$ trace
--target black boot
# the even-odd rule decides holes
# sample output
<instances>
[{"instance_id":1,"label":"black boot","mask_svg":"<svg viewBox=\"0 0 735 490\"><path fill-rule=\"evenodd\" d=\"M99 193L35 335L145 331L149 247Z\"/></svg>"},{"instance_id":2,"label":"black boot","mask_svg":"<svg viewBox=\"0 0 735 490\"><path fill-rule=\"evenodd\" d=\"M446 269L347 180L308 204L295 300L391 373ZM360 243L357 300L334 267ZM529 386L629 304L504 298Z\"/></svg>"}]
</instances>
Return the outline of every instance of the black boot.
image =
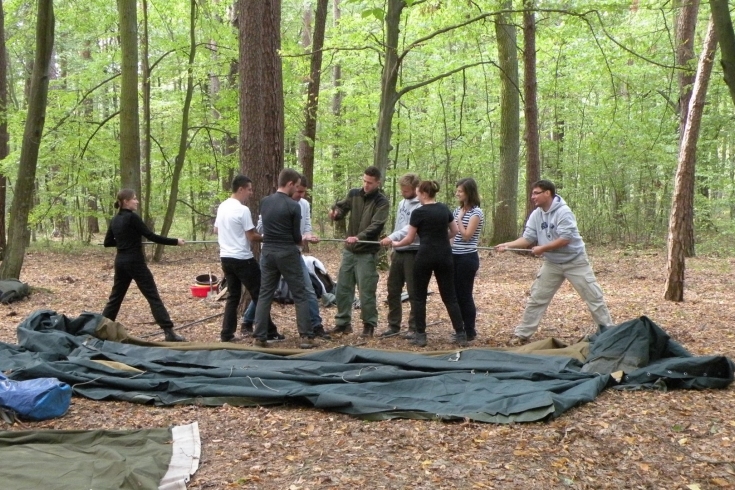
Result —
<instances>
[{"instance_id":1,"label":"black boot","mask_svg":"<svg viewBox=\"0 0 735 490\"><path fill-rule=\"evenodd\" d=\"M162 329L165 335L165 341L170 342L185 342L186 340L185 338L175 333L173 327L164 327Z\"/></svg>"},{"instance_id":2,"label":"black boot","mask_svg":"<svg viewBox=\"0 0 735 490\"><path fill-rule=\"evenodd\" d=\"M415 345L419 347L425 347L427 344L427 335L424 331L424 333L420 333L416 332L413 337L409 342L410 344Z\"/></svg>"},{"instance_id":3,"label":"black boot","mask_svg":"<svg viewBox=\"0 0 735 490\"><path fill-rule=\"evenodd\" d=\"M466 347L468 346L468 342L467 335L464 331L460 332L457 332L454 341L457 344L461 347Z\"/></svg>"},{"instance_id":4,"label":"black boot","mask_svg":"<svg viewBox=\"0 0 735 490\"><path fill-rule=\"evenodd\" d=\"M374 334L374 328L376 327L366 324L363 326L363 330L359 337L366 338L372 338Z\"/></svg>"}]
</instances>

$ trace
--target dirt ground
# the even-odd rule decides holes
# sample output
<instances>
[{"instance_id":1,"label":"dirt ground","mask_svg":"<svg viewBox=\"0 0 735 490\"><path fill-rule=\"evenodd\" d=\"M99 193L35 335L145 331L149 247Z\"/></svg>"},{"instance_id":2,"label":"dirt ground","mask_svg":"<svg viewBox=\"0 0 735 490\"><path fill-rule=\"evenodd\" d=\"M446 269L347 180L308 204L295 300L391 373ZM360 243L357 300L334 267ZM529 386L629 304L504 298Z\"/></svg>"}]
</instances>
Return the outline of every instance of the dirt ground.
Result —
<instances>
[{"instance_id":1,"label":"dirt ground","mask_svg":"<svg viewBox=\"0 0 735 490\"><path fill-rule=\"evenodd\" d=\"M198 421L202 438L202 461L188 488L193 489L399 489L480 489L575 488L706 489L735 487L735 409L735 388L720 391L626 392L607 390L594 402L572 410L551 422L515 425L405 420L367 422L345 415L296 406L250 408L185 406L164 408L116 402L96 402L74 396L68 415L58 419L9 429L125 429L161 427ZM632 251L591 248L589 254L614 319L619 323L645 314L696 355L735 355L735 311L732 288L735 258L701 257L687 261L686 302L673 303L662 300L666 257L664 251ZM0 341L16 343L15 325L36 309L49 309L74 317L85 311L101 312L112 284L114 251L91 246L80 252L34 252L27 255L21 278L35 288L30 299L0 308ZM530 286L541 261L517 254L481 254L481 266L474 290L478 310L478 339L472 347L489 348L504 346L521 314ZM162 263L150 265L166 305L178 326L222 313L225 303L192 297L188 288L196 275L211 272L221 277L217 247L199 246L169 247ZM567 283L553 300L536 338L551 336L572 343L593 330L585 305ZM154 335L150 340L163 340L138 289L131 287L118 319L134 336ZM429 349L449 349L451 326L437 293L429 296ZM282 347L297 347L293 306L273 306L274 319L287 338ZM218 341L220 316L180 330L191 341ZM339 257L339 244L325 243L312 247L312 254L326 264L331 275L336 279ZM373 340L363 343L365 347L411 349L403 339ZM324 348L363 342L356 335L323 344ZM335 309L321 308L327 329L333 326ZM386 307L381 300L379 332L385 328ZM380 273L379 298L385 299L385 273Z\"/></svg>"}]
</instances>

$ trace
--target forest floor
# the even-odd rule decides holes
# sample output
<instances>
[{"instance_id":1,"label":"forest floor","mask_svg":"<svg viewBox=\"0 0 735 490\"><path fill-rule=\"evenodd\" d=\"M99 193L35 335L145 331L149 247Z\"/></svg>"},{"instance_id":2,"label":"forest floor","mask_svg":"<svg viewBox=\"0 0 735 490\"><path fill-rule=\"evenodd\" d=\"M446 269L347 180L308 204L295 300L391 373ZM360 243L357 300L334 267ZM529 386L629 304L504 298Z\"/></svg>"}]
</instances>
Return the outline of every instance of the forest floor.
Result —
<instances>
[{"instance_id":1,"label":"forest floor","mask_svg":"<svg viewBox=\"0 0 735 490\"><path fill-rule=\"evenodd\" d=\"M117 402L98 402L74 396L69 413L58 419L24 425L31 429L128 429L160 427L198 422L202 439L202 462L188 487L192 489L256 488L261 489L480 489L575 488L707 489L735 487L735 387L720 391L626 392L607 390L593 402L571 410L557 419L543 423L500 425L478 423L405 420L366 422L347 415L298 406L257 408L182 406L164 408ZM701 257L688 260L685 302L673 303L662 300L666 265L665 252L590 248L589 254L613 317L619 323L645 314L695 355L723 354L735 359L735 295L732 290L735 258ZM20 278L35 288L32 295L24 301L0 307L0 342L17 343L15 326L36 309L50 309L74 318L84 311L101 312L112 284L114 252L98 246L72 252L33 251L27 255ZM520 315L540 260L517 254L483 252L474 294L478 309L478 339L472 347L489 348L505 346ZM188 286L196 275L210 272L222 277L216 246L168 247L163 262L150 265L166 306L178 326L221 313L225 303L191 297ZM566 282L553 300L536 338L552 336L571 344L594 330L585 305ZM141 293L132 286L118 318L133 336L159 333ZM451 326L437 292L428 298L429 349L450 349ZM297 347L293 306L273 305L274 319L287 338L279 347ZM221 316L180 330L190 341L218 341ZM412 348L401 338L363 342L355 335L323 344L325 348L346 344L405 350ZM339 262L338 244L324 243L311 248L336 279ZM385 329L385 273L381 273L379 288L381 322L377 331ZM321 308L327 329L333 326L334 309ZM432 279L431 290L438 291Z\"/></svg>"}]
</instances>

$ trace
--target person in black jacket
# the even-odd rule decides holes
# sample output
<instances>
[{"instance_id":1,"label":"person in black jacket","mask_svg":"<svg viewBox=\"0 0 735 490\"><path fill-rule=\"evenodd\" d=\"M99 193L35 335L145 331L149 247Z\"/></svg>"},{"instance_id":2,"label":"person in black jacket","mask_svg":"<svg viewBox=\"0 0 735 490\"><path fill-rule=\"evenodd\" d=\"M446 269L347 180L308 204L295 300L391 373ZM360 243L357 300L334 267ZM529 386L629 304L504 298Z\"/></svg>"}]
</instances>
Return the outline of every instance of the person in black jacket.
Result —
<instances>
[{"instance_id":1,"label":"person in black jacket","mask_svg":"<svg viewBox=\"0 0 735 490\"><path fill-rule=\"evenodd\" d=\"M184 245L185 241L181 239L163 237L152 232L135 212L138 206L138 198L132 189L122 189L118 193L114 207L120 211L111 221L104 240L104 247L117 247L117 253L114 266L114 283L107 303L102 313L104 317L115 320L132 280L136 282L139 289L148 302L155 320L164 332L166 341L181 342L186 340L174 332L174 325L160 297L152 274L145 261L141 237L145 237L152 242L168 245Z\"/></svg>"}]
</instances>

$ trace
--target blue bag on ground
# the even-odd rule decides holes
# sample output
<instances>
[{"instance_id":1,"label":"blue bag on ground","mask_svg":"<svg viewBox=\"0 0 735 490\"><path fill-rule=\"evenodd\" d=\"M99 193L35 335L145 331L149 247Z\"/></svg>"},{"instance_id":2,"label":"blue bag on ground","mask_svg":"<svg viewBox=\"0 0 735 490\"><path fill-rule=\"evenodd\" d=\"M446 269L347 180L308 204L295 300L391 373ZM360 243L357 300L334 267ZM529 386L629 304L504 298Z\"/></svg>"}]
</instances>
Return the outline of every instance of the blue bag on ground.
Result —
<instances>
[{"instance_id":1,"label":"blue bag on ground","mask_svg":"<svg viewBox=\"0 0 735 490\"><path fill-rule=\"evenodd\" d=\"M70 405L72 391L69 385L54 378L44 378L22 381L11 380L0 374L0 408L11 410L21 418L32 420L44 420L63 416L67 411Z\"/></svg>"}]
</instances>

